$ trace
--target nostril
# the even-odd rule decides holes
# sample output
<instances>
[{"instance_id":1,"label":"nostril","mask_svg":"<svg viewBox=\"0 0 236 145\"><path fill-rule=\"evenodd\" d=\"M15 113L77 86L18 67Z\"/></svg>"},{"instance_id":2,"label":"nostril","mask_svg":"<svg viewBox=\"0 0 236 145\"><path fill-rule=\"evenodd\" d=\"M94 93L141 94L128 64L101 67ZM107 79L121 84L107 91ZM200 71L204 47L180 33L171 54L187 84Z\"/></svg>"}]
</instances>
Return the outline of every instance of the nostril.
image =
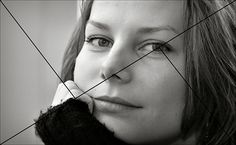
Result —
<instances>
[{"instance_id":1,"label":"nostril","mask_svg":"<svg viewBox=\"0 0 236 145\"><path fill-rule=\"evenodd\" d=\"M102 72L101 76L103 80L104 79L105 81L106 78L104 74Z\"/></svg>"},{"instance_id":2,"label":"nostril","mask_svg":"<svg viewBox=\"0 0 236 145\"><path fill-rule=\"evenodd\" d=\"M131 72L128 70L116 71L114 70L118 70L118 68L116 69L106 67L102 67L99 73L100 73L100 78L102 78L104 80L117 81L121 83L128 83L131 79Z\"/></svg>"},{"instance_id":3,"label":"nostril","mask_svg":"<svg viewBox=\"0 0 236 145\"><path fill-rule=\"evenodd\" d=\"M121 77L120 77L116 74L112 74L111 78L112 77L114 77L118 79L121 79Z\"/></svg>"},{"instance_id":4,"label":"nostril","mask_svg":"<svg viewBox=\"0 0 236 145\"><path fill-rule=\"evenodd\" d=\"M103 73L101 77L102 77L102 79L106 80L104 79L108 80L112 78L121 79L121 77L120 77L116 74L111 74L113 75L106 77Z\"/></svg>"}]
</instances>

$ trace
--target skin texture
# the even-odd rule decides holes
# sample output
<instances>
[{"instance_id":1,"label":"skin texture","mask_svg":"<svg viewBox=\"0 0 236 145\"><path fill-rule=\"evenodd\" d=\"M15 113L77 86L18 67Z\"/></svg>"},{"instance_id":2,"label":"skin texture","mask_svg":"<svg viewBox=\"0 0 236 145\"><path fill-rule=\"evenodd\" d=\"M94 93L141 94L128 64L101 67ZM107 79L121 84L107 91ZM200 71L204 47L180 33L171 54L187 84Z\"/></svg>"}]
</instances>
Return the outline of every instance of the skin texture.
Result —
<instances>
[{"instance_id":1,"label":"skin texture","mask_svg":"<svg viewBox=\"0 0 236 145\"><path fill-rule=\"evenodd\" d=\"M76 60L74 75L74 82L83 90L87 90L110 76L137 59L146 54L161 43L168 41L178 33L183 31L183 9L184 11L183 1L151 1L147 2L141 1L95 1L93 5L89 21L86 27L85 35L86 41L81 51ZM95 105L97 101L96 98L106 95L112 98L118 97L142 108L130 109L114 113L101 111L95 108L94 114L96 118L114 132L117 137L129 143L138 144L171 144L184 143L180 138L180 129L182 113L185 103L185 91L186 87L184 82L162 52L159 49L119 73L115 76L104 82L87 93L95 99ZM185 57L183 50L183 38L180 36L168 43L167 47L162 47L162 50L183 76L185 65L184 63ZM169 30L154 31L142 31L142 27L159 27L168 26Z\"/></svg>"}]
</instances>

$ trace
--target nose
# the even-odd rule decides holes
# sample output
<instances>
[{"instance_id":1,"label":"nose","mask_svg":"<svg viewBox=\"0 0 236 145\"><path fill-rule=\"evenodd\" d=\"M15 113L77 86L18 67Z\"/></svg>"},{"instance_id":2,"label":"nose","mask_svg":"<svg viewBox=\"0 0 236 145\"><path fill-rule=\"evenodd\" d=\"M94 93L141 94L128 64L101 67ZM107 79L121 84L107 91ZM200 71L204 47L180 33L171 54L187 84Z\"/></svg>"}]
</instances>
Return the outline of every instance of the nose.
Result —
<instances>
[{"instance_id":1,"label":"nose","mask_svg":"<svg viewBox=\"0 0 236 145\"><path fill-rule=\"evenodd\" d=\"M127 66L129 64L130 56L125 49L115 47L114 45L113 48L111 48L109 52L106 56L106 57L102 63L100 71L100 75L102 78L103 79L108 79L107 81L113 82L126 83L130 82L132 77L130 68L125 66Z\"/></svg>"}]
</instances>

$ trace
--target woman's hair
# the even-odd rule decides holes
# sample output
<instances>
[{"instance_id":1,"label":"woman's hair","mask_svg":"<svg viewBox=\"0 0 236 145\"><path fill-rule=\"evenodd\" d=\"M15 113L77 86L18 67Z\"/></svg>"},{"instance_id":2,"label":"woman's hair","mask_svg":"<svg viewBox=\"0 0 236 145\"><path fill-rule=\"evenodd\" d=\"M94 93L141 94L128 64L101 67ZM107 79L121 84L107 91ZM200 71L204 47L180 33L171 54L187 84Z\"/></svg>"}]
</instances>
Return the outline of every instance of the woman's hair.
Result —
<instances>
[{"instance_id":1,"label":"woman's hair","mask_svg":"<svg viewBox=\"0 0 236 145\"><path fill-rule=\"evenodd\" d=\"M221 145L225 144L230 145L236 144L236 49L235 45L236 38L235 34L236 22L236 8L233 4L226 7L194 27L184 34L185 41L184 43L186 58L185 76L191 88L187 87L186 102L182 125L182 130L185 136L194 132L199 132L199 137L198 141L204 144ZM186 28L191 26L215 12L230 2L219 0L188 0L186 3L186 12L185 16L186 22Z\"/></svg>"},{"instance_id":2,"label":"woman's hair","mask_svg":"<svg viewBox=\"0 0 236 145\"><path fill-rule=\"evenodd\" d=\"M192 135L192 133L197 133L197 145L204 145L208 144L213 145L236 145L236 6L235 2L206 19L206 17L228 4L232 0L185 0L185 11L184 15L185 19L185 30L205 18L205 20L184 33L184 49L186 57L185 64L185 78L188 83L186 91L186 101L182 121L181 131L184 139ZM73 80L73 73L75 65L75 60L79 53L83 45L85 37L85 27L90 15L93 0L87 0L82 3L81 12L81 16L64 55L61 76L63 81L69 80Z\"/></svg>"}]
</instances>

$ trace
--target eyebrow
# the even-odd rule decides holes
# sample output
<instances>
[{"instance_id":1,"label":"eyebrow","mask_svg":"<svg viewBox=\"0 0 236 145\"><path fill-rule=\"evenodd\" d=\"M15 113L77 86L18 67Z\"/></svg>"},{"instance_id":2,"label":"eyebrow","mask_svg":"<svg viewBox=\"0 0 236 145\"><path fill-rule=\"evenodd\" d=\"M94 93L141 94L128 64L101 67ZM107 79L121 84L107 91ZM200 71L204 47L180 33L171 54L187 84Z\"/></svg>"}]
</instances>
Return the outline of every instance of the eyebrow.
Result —
<instances>
[{"instance_id":1,"label":"eyebrow","mask_svg":"<svg viewBox=\"0 0 236 145\"><path fill-rule=\"evenodd\" d=\"M166 31L170 31L176 34L179 34L179 32L174 28L168 25L164 25L166 26L151 27L145 27L139 28L138 33L146 34L151 33L153 33L165 30ZM106 24L94 21L95 20L88 20L88 23L100 29L106 30L110 30L110 27Z\"/></svg>"},{"instance_id":2,"label":"eyebrow","mask_svg":"<svg viewBox=\"0 0 236 145\"><path fill-rule=\"evenodd\" d=\"M161 31L165 31L163 30L168 31L170 31L176 34L179 34L179 32L175 29L172 27L168 25L164 26L154 27L144 27L139 29L138 32L139 33L144 33L145 34L149 33L153 33Z\"/></svg>"},{"instance_id":3,"label":"eyebrow","mask_svg":"<svg viewBox=\"0 0 236 145\"><path fill-rule=\"evenodd\" d=\"M110 28L107 24L102 23L91 20L88 20L88 22L86 22L100 29L107 30L111 29Z\"/></svg>"}]
</instances>

